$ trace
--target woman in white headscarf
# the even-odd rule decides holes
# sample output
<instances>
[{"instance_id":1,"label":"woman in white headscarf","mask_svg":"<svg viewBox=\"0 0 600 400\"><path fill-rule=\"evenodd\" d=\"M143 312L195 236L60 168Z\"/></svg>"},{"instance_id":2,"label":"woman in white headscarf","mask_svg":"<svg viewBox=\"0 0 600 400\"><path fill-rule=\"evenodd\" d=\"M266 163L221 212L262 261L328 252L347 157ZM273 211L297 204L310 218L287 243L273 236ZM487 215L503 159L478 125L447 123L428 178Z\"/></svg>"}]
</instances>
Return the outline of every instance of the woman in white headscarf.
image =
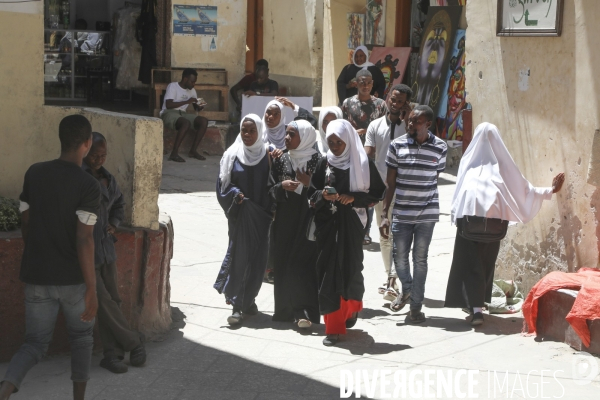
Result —
<instances>
[{"instance_id":1,"label":"woman in white headscarf","mask_svg":"<svg viewBox=\"0 0 600 400\"><path fill-rule=\"evenodd\" d=\"M519 223L526 223L533 219L539 211L544 200L550 200L553 194L560 190L564 181L564 174L560 173L553 178L552 187L542 188L535 187L522 175L503 142L497 127L489 123L483 123L477 126L473 139L462 158L460 163L451 211L451 221L458 226L452 263L445 300L445 307L468 308L472 313L471 324L477 326L483 323L482 308L485 302L490 302L496 261L501 241L508 222Z\"/></svg>"},{"instance_id":2,"label":"woman in white headscarf","mask_svg":"<svg viewBox=\"0 0 600 400\"><path fill-rule=\"evenodd\" d=\"M317 135L313 126L305 120L296 120L287 125L285 142L287 150L281 157L274 160L271 173L274 184L270 191L272 197L277 207L275 220L271 228L269 256L269 267L274 269L274 292L275 304L274 321L293 322L300 328L309 328L312 324L320 322L318 299L316 269L316 245L314 241L307 240L306 233L309 215L308 191L312 175L321 156L315 148Z\"/></svg>"},{"instance_id":3,"label":"woman in white headscarf","mask_svg":"<svg viewBox=\"0 0 600 400\"><path fill-rule=\"evenodd\" d=\"M229 246L214 286L217 291L224 294L227 302L233 306L233 314L227 318L230 325L240 324L244 316L258 314L255 300L262 283L267 261L269 231L273 214L273 203L269 194L270 184L270 157L268 145L262 141L262 121L256 114L248 114L241 122L240 133L233 144L227 150L221 159L219 177L216 190L217 198L227 217L229 230Z\"/></svg>"},{"instance_id":4,"label":"woman in white headscarf","mask_svg":"<svg viewBox=\"0 0 600 400\"><path fill-rule=\"evenodd\" d=\"M387 84L384 76L381 70L372 63L368 61L369 53L365 46L358 46L353 53L353 63L345 66L341 72L337 80L337 89L340 106L344 100L357 94L358 92L356 78L357 72L362 69L366 69L371 73L373 81L373 86L371 94L379 98L383 98Z\"/></svg>"},{"instance_id":5,"label":"woman in white headscarf","mask_svg":"<svg viewBox=\"0 0 600 400\"><path fill-rule=\"evenodd\" d=\"M277 97L268 103L265 109L265 113L263 117L263 138L264 142L269 144L282 151L286 149L285 143L286 131L285 107L289 107L293 110L294 118L306 120L315 127L316 119L312 113L301 107L300 107L284 97Z\"/></svg>"},{"instance_id":6,"label":"woman in white headscarf","mask_svg":"<svg viewBox=\"0 0 600 400\"><path fill-rule=\"evenodd\" d=\"M320 135L318 139L318 147L320 152L324 155L329 151L326 139L326 133L327 125L332 121L338 119L343 119L342 110L336 106L331 107L326 107L322 108L319 114L318 127Z\"/></svg>"},{"instance_id":7,"label":"woman in white headscarf","mask_svg":"<svg viewBox=\"0 0 600 400\"><path fill-rule=\"evenodd\" d=\"M329 148L327 155L319 161L312 179L311 199L315 212L314 220L316 225L315 232L318 252L317 269L319 292L319 309L325 320L327 336L322 343L327 346L332 346L339 340L339 336L356 323L358 313L362 308L362 299L364 292L362 243L367 216L365 209L381 200L385 192L385 186L373 162L368 158L356 131L348 121L339 119L328 124L326 136Z\"/></svg>"}]
</instances>

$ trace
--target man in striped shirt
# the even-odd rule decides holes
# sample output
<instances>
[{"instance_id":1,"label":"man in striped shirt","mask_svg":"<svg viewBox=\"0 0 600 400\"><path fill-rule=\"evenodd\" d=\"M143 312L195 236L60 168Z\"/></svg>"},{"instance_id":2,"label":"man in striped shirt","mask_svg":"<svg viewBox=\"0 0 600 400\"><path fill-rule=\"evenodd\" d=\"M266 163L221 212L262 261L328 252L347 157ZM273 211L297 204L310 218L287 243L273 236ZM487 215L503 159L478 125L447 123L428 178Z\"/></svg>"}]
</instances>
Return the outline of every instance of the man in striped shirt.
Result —
<instances>
[{"instance_id":1,"label":"man in striped shirt","mask_svg":"<svg viewBox=\"0 0 600 400\"><path fill-rule=\"evenodd\" d=\"M428 131L434 120L433 110L424 104L414 108L408 117L408 133L396 139L390 144L386 159L388 191L383 202L380 230L381 235L385 238L389 236L390 223L387 217L389 208L395 191L396 196L392 214L392 233L394 244L394 261L398 276L402 285L402 294L391 306L393 310L398 311L410 300L410 311L405 322L414 323L424 322L425 316L421 311L427 273L427 257L435 223L439 221L439 207L437 183L439 173L445 169L447 149L446 143ZM413 242L413 276L410 271L409 252Z\"/></svg>"}]
</instances>

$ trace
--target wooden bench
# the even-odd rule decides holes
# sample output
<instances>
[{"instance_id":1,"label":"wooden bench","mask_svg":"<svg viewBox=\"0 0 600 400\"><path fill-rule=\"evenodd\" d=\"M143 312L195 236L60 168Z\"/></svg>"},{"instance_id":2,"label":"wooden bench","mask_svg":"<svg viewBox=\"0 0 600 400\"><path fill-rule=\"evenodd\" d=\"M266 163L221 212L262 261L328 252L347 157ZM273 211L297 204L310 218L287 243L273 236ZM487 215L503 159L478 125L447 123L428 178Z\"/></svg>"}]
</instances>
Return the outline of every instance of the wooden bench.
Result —
<instances>
[{"instance_id":1,"label":"wooden bench","mask_svg":"<svg viewBox=\"0 0 600 400\"><path fill-rule=\"evenodd\" d=\"M210 120L221 121L229 121L229 87L227 84L227 71L223 69L196 69L198 75L195 87L196 91L215 91L219 92L219 111L202 111L197 114ZM183 68L152 68L152 80L151 85L154 95L153 116L158 117L162 106L161 97L169 83L158 82L154 82L154 71L167 72L178 72L183 70Z\"/></svg>"}]
</instances>

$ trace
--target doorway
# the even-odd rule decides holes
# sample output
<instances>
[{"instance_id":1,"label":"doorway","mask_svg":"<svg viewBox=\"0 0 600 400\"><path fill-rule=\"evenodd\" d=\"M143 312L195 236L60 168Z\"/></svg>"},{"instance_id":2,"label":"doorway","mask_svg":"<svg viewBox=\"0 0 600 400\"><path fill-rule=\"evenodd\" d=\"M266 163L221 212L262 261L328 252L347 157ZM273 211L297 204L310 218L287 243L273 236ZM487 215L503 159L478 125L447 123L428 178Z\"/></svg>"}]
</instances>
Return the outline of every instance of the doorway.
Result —
<instances>
[{"instance_id":1,"label":"doorway","mask_svg":"<svg viewBox=\"0 0 600 400\"><path fill-rule=\"evenodd\" d=\"M263 0L247 0L247 46L245 68L246 73L253 73L255 68L256 61L263 58Z\"/></svg>"}]
</instances>

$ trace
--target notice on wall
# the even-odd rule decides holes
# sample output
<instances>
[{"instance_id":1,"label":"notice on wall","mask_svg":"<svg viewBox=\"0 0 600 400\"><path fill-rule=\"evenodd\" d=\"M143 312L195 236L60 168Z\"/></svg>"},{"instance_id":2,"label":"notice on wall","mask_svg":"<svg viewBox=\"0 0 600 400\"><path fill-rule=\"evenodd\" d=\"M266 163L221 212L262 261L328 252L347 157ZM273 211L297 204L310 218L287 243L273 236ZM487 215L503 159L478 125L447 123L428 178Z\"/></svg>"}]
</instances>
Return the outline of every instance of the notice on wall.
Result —
<instances>
[{"instance_id":1,"label":"notice on wall","mask_svg":"<svg viewBox=\"0 0 600 400\"><path fill-rule=\"evenodd\" d=\"M217 6L202 6L180 5L173 5L173 34L181 36L217 36Z\"/></svg>"}]
</instances>

